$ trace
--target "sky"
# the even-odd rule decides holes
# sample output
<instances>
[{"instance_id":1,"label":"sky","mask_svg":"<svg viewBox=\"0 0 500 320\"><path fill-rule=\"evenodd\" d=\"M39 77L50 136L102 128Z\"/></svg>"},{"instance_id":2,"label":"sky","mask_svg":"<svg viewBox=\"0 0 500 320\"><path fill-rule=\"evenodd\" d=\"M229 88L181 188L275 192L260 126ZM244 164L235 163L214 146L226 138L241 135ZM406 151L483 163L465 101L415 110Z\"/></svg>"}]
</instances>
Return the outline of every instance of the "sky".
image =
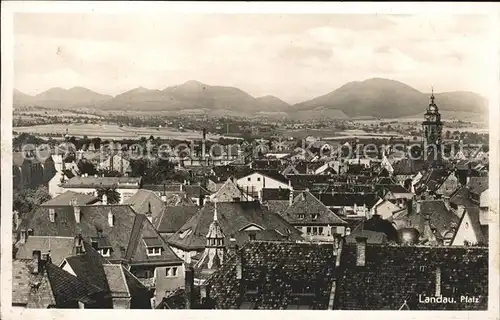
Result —
<instances>
[{"instance_id":1,"label":"sky","mask_svg":"<svg viewBox=\"0 0 500 320\"><path fill-rule=\"evenodd\" d=\"M484 85L489 61L485 58L489 43L487 18L479 15L413 15L291 14L284 15L274 14L144 14L121 13L116 15L97 13L15 13L14 20L14 87L27 94L36 94L53 87L68 88L82 86L103 94L115 95L137 87L160 89L194 80L210 85L235 86L254 96L273 95L289 103L297 103L330 92L350 81L360 81L375 77L387 78L403 82L423 92L429 92L432 85L437 92L465 90L487 95Z\"/></svg>"}]
</instances>

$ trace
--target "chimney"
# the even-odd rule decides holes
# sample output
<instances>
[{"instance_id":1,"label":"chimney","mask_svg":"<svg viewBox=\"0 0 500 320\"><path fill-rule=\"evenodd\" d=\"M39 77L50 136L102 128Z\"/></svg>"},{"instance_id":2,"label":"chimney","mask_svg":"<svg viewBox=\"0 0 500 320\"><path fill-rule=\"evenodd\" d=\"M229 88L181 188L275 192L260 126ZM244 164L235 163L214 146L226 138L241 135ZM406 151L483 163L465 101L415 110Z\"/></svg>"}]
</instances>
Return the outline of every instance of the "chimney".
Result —
<instances>
[{"instance_id":1,"label":"chimney","mask_svg":"<svg viewBox=\"0 0 500 320\"><path fill-rule=\"evenodd\" d=\"M467 175L466 182L466 186L469 186L470 181L470 177L471 176Z\"/></svg>"},{"instance_id":2,"label":"chimney","mask_svg":"<svg viewBox=\"0 0 500 320\"><path fill-rule=\"evenodd\" d=\"M289 196L289 206L292 206L294 198L294 193L293 189L290 189Z\"/></svg>"},{"instance_id":3,"label":"chimney","mask_svg":"<svg viewBox=\"0 0 500 320\"><path fill-rule=\"evenodd\" d=\"M366 249L367 237L356 237L356 244L357 248L356 255L356 266L365 266L366 262Z\"/></svg>"},{"instance_id":4,"label":"chimney","mask_svg":"<svg viewBox=\"0 0 500 320\"><path fill-rule=\"evenodd\" d=\"M114 216L112 212L111 213L111 209L108 213L108 223L110 227L113 227L114 225Z\"/></svg>"},{"instance_id":5,"label":"chimney","mask_svg":"<svg viewBox=\"0 0 500 320\"><path fill-rule=\"evenodd\" d=\"M49 208L49 221L53 223L54 221L55 223L55 209L53 208Z\"/></svg>"},{"instance_id":6,"label":"chimney","mask_svg":"<svg viewBox=\"0 0 500 320\"><path fill-rule=\"evenodd\" d=\"M16 231L19 227L20 221L19 212L16 210L13 211L14 227Z\"/></svg>"},{"instance_id":7,"label":"chimney","mask_svg":"<svg viewBox=\"0 0 500 320\"><path fill-rule=\"evenodd\" d=\"M76 223L80 223L81 215L81 208L77 205L77 201L76 199L72 199L71 201L71 205L73 206L74 215Z\"/></svg>"},{"instance_id":8,"label":"chimney","mask_svg":"<svg viewBox=\"0 0 500 320\"><path fill-rule=\"evenodd\" d=\"M180 188L181 193L183 190L183 183L181 183L179 188ZM184 180L184 183L186 183L186 180Z\"/></svg>"},{"instance_id":9,"label":"chimney","mask_svg":"<svg viewBox=\"0 0 500 320\"><path fill-rule=\"evenodd\" d=\"M194 289L194 269L191 263L185 265L185 295L186 309L193 309L194 307L194 294L195 296Z\"/></svg>"},{"instance_id":10,"label":"chimney","mask_svg":"<svg viewBox=\"0 0 500 320\"><path fill-rule=\"evenodd\" d=\"M80 233L75 236L74 245L77 256L78 255L83 253L83 248L82 235Z\"/></svg>"},{"instance_id":11,"label":"chimney","mask_svg":"<svg viewBox=\"0 0 500 320\"><path fill-rule=\"evenodd\" d=\"M205 159L206 147L206 130L207 129L203 128L202 146L202 151L201 158L204 162Z\"/></svg>"},{"instance_id":12,"label":"chimney","mask_svg":"<svg viewBox=\"0 0 500 320\"><path fill-rule=\"evenodd\" d=\"M108 205L108 198L106 194L103 194L102 197L102 204L104 205Z\"/></svg>"},{"instance_id":13,"label":"chimney","mask_svg":"<svg viewBox=\"0 0 500 320\"><path fill-rule=\"evenodd\" d=\"M421 201L417 200L416 205L416 213L419 214L420 214L421 210Z\"/></svg>"},{"instance_id":14,"label":"chimney","mask_svg":"<svg viewBox=\"0 0 500 320\"><path fill-rule=\"evenodd\" d=\"M32 274L34 274L36 275L40 273L41 269L41 251L39 250L34 250L32 253Z\"/></svg>"},{"instance_id":15,"label":"chimney","mask_svg":"<svg viewBox=\"0 0 500 320\"><path fill-rule=\"evenodd\" d=\"M438 265L436 268L435 291L435 296L437 297L441 296L441 269Z\"/></svg>"},{"instance_id":16,"label":"chimney","mask_svg":"<svg viewBox=\"0 0 500 320\"><path fill-rule=\"evenodd\" d=\"M234 234L231 234L230 241L228 249L229 249L229 252L232 256L232 254L236 254L236 253L238 249L237 242L236 244L236 239L234 238Z\"/></svg>"},{"instance_id":17,"label":"chimney","mask_svg":"<svg viewBox=\"0 0 500 320\"><path fill-rule=\"evenodd\" d=\"M20 242L21 244L25 244L26 242L27 237L27 233L25 229L21 229L20 234Z\"/></svg>"},{"instance_id":18,"label":"chimney","mask_svg":"<svg viewBox=\"0 0 500 320\"><path fill-rule=\"evenodd\" d=\"M413 212L413 201L412 199L408 199L406 204L407 206L407 212L408 214L412 214Z\"/></svg>"}]
</instances>

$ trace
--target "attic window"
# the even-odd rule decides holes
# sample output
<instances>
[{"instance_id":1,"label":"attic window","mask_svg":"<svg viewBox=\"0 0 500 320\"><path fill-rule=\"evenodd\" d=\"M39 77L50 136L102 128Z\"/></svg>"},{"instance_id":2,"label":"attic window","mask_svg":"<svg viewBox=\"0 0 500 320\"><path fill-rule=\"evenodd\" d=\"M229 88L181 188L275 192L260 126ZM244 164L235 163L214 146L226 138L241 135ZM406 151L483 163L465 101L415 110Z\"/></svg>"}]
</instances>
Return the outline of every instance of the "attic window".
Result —
<instances>
[{"instance_id":1,"label":"attic window","mask_svg":"<svg viewBox=\"0 0 500 320\"><path fill-rule=\"evenodd\" d=\"M256 234L255 233L251 233L249 234L249 238L251 241L255 241L256 239Z\"/></svg>"},{"instance_id":2,"label":"attic window","mask_svg":"<svg viewBox=\"0 0 500 320\"><path fill-rule=\"evenodd\" d=\"M319 214L316 213L312 214L312 219L313 221L317 220L318 216L318 215Z\"/></svg>"},{"instance_id":3,"label":"attic window","mask_svg":"<svg viewBox=\"0 0 500 320\"><path fill-rule=\"evenodd\" d=\"M160 256L161 254L161 249L163 248L159 247L150 247L148 248L147 249L147 255L150 256Z\"/></svg>"},{"instance_id":4,"label":"attic window","mask_svg":"<svg viewBox=\"0 0 500 320\"><path fill-rule=\"evenodd\" d=\"M191 229L186 229L188 230L183 231L179 236L180 239L183 239L191 233Z\"/></svg>"},{"instance_id":5,"label":"attic window","mask_svg":"<svg viewBox=\"0 0 500 320\"><path fill-rule=\"evenodd\" d=\"M33 228L32 230L31 228L27 230L27 235L29 236L33 236L34 233Z\"/></svg>"},{"instance_id":6,"label":"attic window","mask_svg":"<svg viewBox=\"0 0 500 320\"><path fill-rule=\"evenodd\" d=\"M305 218L305 214L301 213L299 214L298 215L298 219L302 219L301 220Z\"/></svg>"},{"instance_id":7,"label":"attic window","mask_svg":"<svg viewBox=\"0 0 500 320\"><path fill-rule=\"evenodd\" d=\"M100 252L101 256L106 257L110 257L111 251L111 249L109 248L101 248L103 249L99 249L99 254Z\"/></svg>"}]
</instances>

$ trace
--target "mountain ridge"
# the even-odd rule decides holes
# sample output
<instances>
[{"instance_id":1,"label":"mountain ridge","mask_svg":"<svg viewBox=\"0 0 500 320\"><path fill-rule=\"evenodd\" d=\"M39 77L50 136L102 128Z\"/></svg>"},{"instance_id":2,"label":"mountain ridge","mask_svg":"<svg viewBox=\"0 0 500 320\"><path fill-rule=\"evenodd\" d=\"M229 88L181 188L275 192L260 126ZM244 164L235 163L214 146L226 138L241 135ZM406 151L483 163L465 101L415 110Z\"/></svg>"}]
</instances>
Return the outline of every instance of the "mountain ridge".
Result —
<instances>
[{"instance_id":1,"label":"mountain ridge","mask_svg":"<svg viewBox=\"0 0 500 320\"><path fill-rule=\"evenodd\" d=\"M424 111L429 102L430 94L422 92L402 82L381 78L372 78L361 81L348 82L334 90L309 100L294 104L289 104L273 95L254 97L237 87L210 85L194 80L190 80L178 85L170 86L163 89L150 89L139 87L126 91L115 96L101 94L83 87L76 87L65 89L59 87L51 88L34 96L28 95L16 89L14 91L14 105L37 105L43 107L56 107L67 109L82 107L92 107L102 110L178 111L187 110L202 110L209 113L222 113L227 110L228 114L252 115L269 112L285 113L292 117L297 116L309 118L323 117L330 118L357 118L362 117L385 118L396 118L414 115ZM452 91L448 92L434 93L438 107L443 110L486 113L487 109L486 99L471 91Z\"/></svg>"}]
</instances>

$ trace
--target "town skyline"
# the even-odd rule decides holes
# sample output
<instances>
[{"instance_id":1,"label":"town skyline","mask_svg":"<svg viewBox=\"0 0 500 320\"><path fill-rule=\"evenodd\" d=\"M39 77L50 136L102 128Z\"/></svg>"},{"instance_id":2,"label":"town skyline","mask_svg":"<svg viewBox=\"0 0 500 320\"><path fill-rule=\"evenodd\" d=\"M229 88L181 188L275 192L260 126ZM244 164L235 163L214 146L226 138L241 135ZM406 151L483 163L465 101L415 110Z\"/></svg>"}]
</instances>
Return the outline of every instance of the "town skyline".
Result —
<instances>
[{"instance_id":1,"label":"town skyline","mask_svg":"<svg viewBox=\"0 0 500 320\"><path fill-rule=\"evenodd\" d=\"M80 86L102 94L116 95L138 87L160 89L194 80L209 85L237 87L255 97L271 95L293 104L330 92L346 83L378 77L400 81L422 92L430 92L432 85L436 92L470 91L487 96L482 80L487 72L485 53L488 44L486 19L478 15L445 16L361 15L332 14L324 15L264 15L260 14L202 15L133 15L16 13L14 20L14 88L32 96L53 87L69 88Z\"/></svg>"}]
</instances>

